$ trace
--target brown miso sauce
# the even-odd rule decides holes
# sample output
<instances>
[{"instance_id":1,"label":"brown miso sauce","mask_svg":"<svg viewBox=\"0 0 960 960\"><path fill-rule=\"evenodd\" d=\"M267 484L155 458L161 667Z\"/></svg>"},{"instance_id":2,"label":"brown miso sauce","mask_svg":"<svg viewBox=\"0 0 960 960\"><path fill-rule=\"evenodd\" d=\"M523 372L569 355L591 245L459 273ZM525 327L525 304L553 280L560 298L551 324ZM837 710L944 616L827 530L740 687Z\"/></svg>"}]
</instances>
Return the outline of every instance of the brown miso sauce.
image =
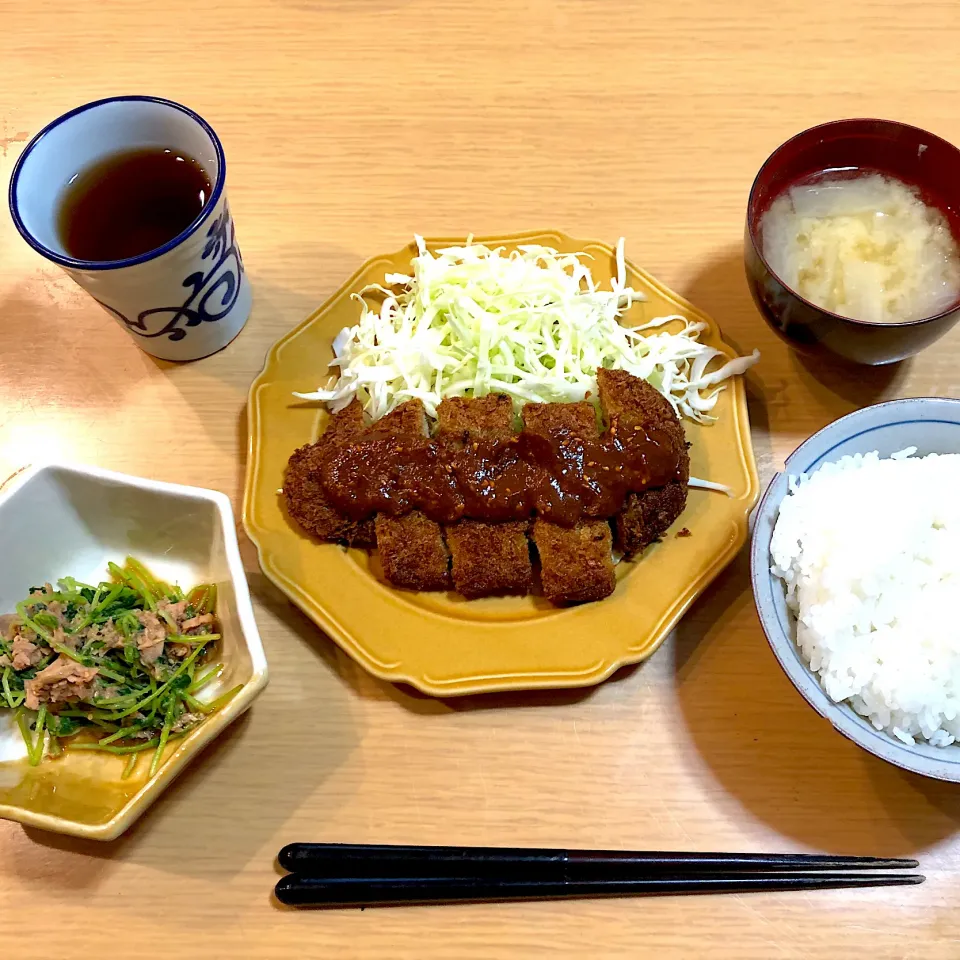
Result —
<instances>
[{"instance_id":1,"label":"brown miso sauce","mask_svg":"<svg viewBox=\"0 0 960 960\"><path fill-rule=\"evenodd\" d=\"M109 262L135 257L161 247L182 232L196 219L211 194L211 182L198 161L180 151L159 147L127 150L110 156L76 174L67 185L58 213L58 232L66 254L78 260Z\"/></svg>"},{"instance_id":2,"label":"brown miso sauce","mask_svg":"<svg viewBox=\"0 0 960 960\"><path fill-rule=\"evenodd\" d=\"M551 436L522 432L506 440L482 440L460 444L448 439L389 435L372 430L357 439L330 446L321 465L320 480L334 508L352 519L361 520L379 512L399 516L416 508L438 523L451 523L464 517L490 522L527 519L536 515L569 528L585 517L609 518L621 511L627 494L665 485L681 477L681 457L668 437L650 429L618 430L615 422L602 438L585 440L563 431Z\"/></svg>"}]
</instances>

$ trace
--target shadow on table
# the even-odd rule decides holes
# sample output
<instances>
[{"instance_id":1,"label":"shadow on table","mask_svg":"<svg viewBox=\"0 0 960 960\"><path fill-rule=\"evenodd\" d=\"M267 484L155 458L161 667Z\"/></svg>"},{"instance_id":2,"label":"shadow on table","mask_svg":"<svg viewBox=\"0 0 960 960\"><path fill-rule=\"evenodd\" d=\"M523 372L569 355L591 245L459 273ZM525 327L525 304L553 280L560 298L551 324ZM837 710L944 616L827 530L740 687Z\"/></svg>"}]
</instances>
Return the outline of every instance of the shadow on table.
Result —
<instances>
[{"instance_id":1,"label":"shadow on table","mask_svg":"<svg viewBox=\"0 0 960 960\"><path fill-rule=\"evenodd\" d=\"M762 354L765 349L789 350L797 377L815 398L839 396L853 409L872 404L895 395L898 386L908 374L911 361L906 360L896 364L874 367L850 363L830 356L811 358L795 351L777 337L765 322L753 301L746 281L740 247L731 247L716 254L683 289L684 296L709 314L719 323L726 339L744 354L758 346ZM756 368L747 375L748 390L762 391L761 380L762 366L759 374Z\"/></svg>"},{"instance_id":2,"label":"shadow on table","mask_svg":"<svg viewBox=\"0 0 960 960\"><path fill-rule=\"evenodd\" d=\"M225 427L223 414L237 405L245 407L250 384L263 368L267 352L276 340L292 330L327 301L346 279L350 277L363 260L357 253L331 243L280 244L270 248L270 272L248 267L253 296L252 312L246 326L228 346L211 356L185 363L178 363L147 357L149 361L183 397L197 415L196 429L202 429L212 441L232 456L235 452L236 434ZM324 358L317 358L317 384L327 376ZM246 441L244 433L239 453L241 470L246 459Z\"/></svg>"},{"instance_id":3,"label":"shadow on table","mask_svg":"<svg viewBox=\"0 0 960 960\"><path fill-rule=\"evenodd\" d=\"M767 644L754 611L749 581L748 553L745 549L691 610L677 629L674 648L676 681L680 708L694 745L720 784L753 816L795 841L830 852L870 855L899 855L930 847L960 829L960 786L911 775L874 757L840 735L808 706L781 670Z\"/></svg>"},{"instance_id":4,"label":"shadow on table","mask_svg":"<svg viewBox=\"0 0 960 960\"><path fill-rule=\"evenodd\" d=\"M716 251L710 259L704 262L693 278L679 287L683 296L712 317L720 326L727 341L742 353L748 353L756 347L762 350L780 341L765 323L752 300L745 278L741 248L728 247Z\"/></svg>"},{"instance_id":5,"label":"shadow on table","mask_svg":"<svg viewBox=\"0 0 960 960\"><path fill-rule=\"evenodd\" d=\"M504 709L561 707L585 702L602 693L608 696L609 688L628 681L644 667L644 663L626 665L618 669L606 680L599 684L577 688L497 692L447 698L440 702L445 712L463 712ZM430 708L429 704L437 701L407 685L395 686L392 698L414 713L439 712Z\"/></svg>"},{"instance_id":6,"label":"shadow on table","mask_svg":"<svg viewBox=\"0 0 960 960\"><path fill-rule=\"evenodd\" d=\"M149 357L137 349L128 334L57 267L51 276L44 269L42 282L24 281L0 301L0 315L5 325L24 332L20 338L9 337L5 341L4 366L15 388L10 395L25 406L49 393L51 373L47 363L38 363L38 343L60 343L68 330L70 347L56 352L56 378L64 391L57 399L94 415L97 410L113 411L122 405L126 396L140 385L153 372Z\"/></svg>"},{"instance_id":7,"label":"shadow on table","mask_svg":"<svg viewBox=\"0 0 960 960\"><path fill-rule=\"evenodd\" d=\"M907 378L912 360L907 359L897 363L880 366L868 366L849 363L838 358L824 357L813 358L793 351L792 360L798 377L813 395L839 396L854 410L898 396L898 387Z\"/></svg>"},{"instance_id":8,"label":"shadow on table","mask_svg":"<svg viewBox=\"0 0 960 960\"><path fill-rule=\"evenodd\" d=\"M710 315L719 325L725 339L740 355L747 355L757 347L762 353L776 344L776 338L763 322L749 294L743 274L742 256L739 247L720 251L682 289L683 295L695 305ZM772 462L772 448L769 438L770 423L767 408L770 389L763 379L761 370L754 366L744 377L754 450L762 478L774 469L768 469Z\"/></svg>"}]
</instances>

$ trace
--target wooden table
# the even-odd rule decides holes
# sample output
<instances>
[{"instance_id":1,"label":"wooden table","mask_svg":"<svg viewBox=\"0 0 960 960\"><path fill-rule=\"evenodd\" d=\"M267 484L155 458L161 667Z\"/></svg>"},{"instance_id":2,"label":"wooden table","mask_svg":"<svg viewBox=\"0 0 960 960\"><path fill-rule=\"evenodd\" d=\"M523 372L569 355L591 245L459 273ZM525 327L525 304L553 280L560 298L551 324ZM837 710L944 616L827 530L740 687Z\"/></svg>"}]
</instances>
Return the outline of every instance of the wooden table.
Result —
<instances>
[{"instance_id":1,"label":"wooden table","mask_svg":"<svg viewBox=\"0 0 960 960\"><path fill-rule=\"evenodd\" d=\"M764 354L748 378L756 457L767 479L799 441L840 415L879 399L957 392L960 330L912 362L857 374L801 361L767 331L749 299L741 266L742 217L751 178L774 146L811 123L852 115L890 116L960 142L957 5L784 0L640 4L629 0L486 0L262 0L75 3L0 2L0 174L5 182L24 142L45 122L80 102L120 92L150 92L189 103L212 122L227 147L230 197L256 300L249 327L226 352L190 366L154 362L56 267L36 256L0 217L0 479L26 463L63 458L226 491L239 507L244 467L246 391L270 344L327 297L366 257L402 245L414 231L435 235L558 227L578 237L627 238L630 256L716 317L734 343ZM272 671L272 684L256 705L127 836L112 844L82 843L0 822L0 953L6 958L348 958L636 957L831 958L862 949L879 958L960 956L960 916L955 909L960 788L901 773L840 738L801 701L771 656L754 615L744 556L730 566L653 659L592 690L441 702L374 680L347 659L263 578L249 541L243 541L247 570ZM272 903L273 857L284 842L303 839L698 849L807 850L919 856L929 881L921 887L886 890L297 914Z\"/></svg>"}]
</instances>

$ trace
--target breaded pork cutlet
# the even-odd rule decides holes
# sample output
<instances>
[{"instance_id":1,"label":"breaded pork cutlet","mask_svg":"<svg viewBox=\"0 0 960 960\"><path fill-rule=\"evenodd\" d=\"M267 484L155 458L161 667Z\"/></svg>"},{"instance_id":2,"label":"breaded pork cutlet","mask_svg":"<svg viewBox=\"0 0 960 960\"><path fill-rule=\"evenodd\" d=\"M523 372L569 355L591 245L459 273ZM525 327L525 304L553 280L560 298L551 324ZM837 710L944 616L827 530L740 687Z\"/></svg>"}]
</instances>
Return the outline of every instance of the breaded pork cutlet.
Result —
<instances>
[{"instance_id":1,"label":"breaded pork cutlet","mask_svg":"<svg viewBox=\"0 0 960 960\"><path fill-rule=\"evenodd\" d=\"M599 600L611 594L616 586L612 557L612 537L609 523L605 520L581 520L574 528L567 528L538 518L533 525L533 539L540 557L542 586L545 597L553 603L575 603ZM582 439L592 439L598 436L595 411L588 402L576 403L526 404L522 411L524 429L531 433L549 436L564 432Z\"/></svg>"},{"instance_id":2,"label":"breaded pork cutlet","mask_svg":"<svg viewBox=\"0 0 960 960\"><path fill-rule=\"evenodd\" d=\"M440 526L420 511L415 510L398 517L378 513L375 519L376 542L384 575L389 582L395 586L424 591L449 589L451 584L449 555ZM423 403L418 399L412 399L402 404L376 422L373 427L378 433L425 436L428 431Z\"/></svg>"},{"instance_id":3,"label":"breaded pork cutlet","mask_svg":"<svg viewBox=\"0 0 960 960\"><path fill-rule=\"evenodd\" d=\"M439 525L418 510L398 517L378 513L375 522L376 539L382 568L386 579L394 586L423 591L450 590L449 556Z\"/></svg>"},{"instance_id":4,"label":"breaded pork cutlet","mask_svg":"<svg viewBox=\"0 0 960 960\"><path fill-rule=\"evenodd\" d=\"M615 577L612 559L612 537L609 523L605 520L582 520L574 528L567 528L537 518L533 526L533 538L539 554L541 566L541 578L544 596L554 604L571 604L600 600L610 595L615 587Z\"/></svg>"},{"instance_id":5,"label":"breaded pork cutlet","mask_svg":"<svg viewBox=\"0 0 960 960\"><path fill-rule=\"evenodd\" d=\"M512 400L505 394L489 394L481 398L454 397L442 400L437 409L438 435L451 439L468 440L486 439L490 440L507 439L515 433Z\"/></svg>"},{"instance_id":6,"label":"breaded pork cutlet","mask_svg":"<svg viewBox=\"0 0 960 960\"><path fill-rule=\"evenodd\" d=\"M358 523L339 513L330 503L319 479L319 468L324 452L330 445L357 437L364 429L363 409L355 398L348 406L331 417L326 430L315 443L304 446L295 451L288 462L283 485L283 494L289 514L300 526L315 536L326 541L366 547L376 544L373 519Z\"/></svg>"},{"instance_id":7,"label":"breaded pork cutlet","mask_svg":"<svg viewBox=\"0 0 960 960\"><path fill-rule=\"evenodd\" d=\"M507 522L491 523L465 519L444 528L446 539L452 558L452 574L455 587L464 596L471 599L495 594L528 592L532 582L532 568L527 532L529 524L525 522ZM507 396L491 394L479 399L453 398L442 401L437 408L438 436L465 443L480 439L497 440L509 439L514 433L512 400Z\"/></svg>"},{"instance_id":8,"label":"breaded pork cutlet","mask_svg":"<svg viewBox=\"0 0 960 960\"><path fill-rule=\"evenodd\" d=\"M680 515L685 507L689 474L689 458L682 425L669 402L650 384L623 371L602 369L597 372L598 391L601 410L608 427L616 424L618 429L631 430L636 426L656 429L659 435L667 438L673 449L681 455L682 477L662 487L629 494L624 507L615 520L617 546L628 560L661 536Z\"/></svg>"}]
</instances>

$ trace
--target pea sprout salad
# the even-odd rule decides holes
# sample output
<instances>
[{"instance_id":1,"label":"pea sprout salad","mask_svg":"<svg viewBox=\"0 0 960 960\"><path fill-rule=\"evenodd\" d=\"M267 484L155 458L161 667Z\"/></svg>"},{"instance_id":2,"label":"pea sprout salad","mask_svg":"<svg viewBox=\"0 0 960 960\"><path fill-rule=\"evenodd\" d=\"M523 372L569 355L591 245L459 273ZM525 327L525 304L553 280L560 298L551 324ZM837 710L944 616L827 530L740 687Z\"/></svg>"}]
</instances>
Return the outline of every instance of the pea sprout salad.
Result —
<instances>
[{"instance_id":1,"label":"pea sprout salad","mask_svg":"<svg viewBox=\"0 0 960 960\"><path fill-rule=\"evenodd\" d=\"M708 423L725 380L748 369L760 356L732 357L698 339L708 324L676 315L657 317L634 327L621 322L631 306L647 298L628 285L622 237L616 247L616 272L607 291L599 287L585 261L586 254L561 253L544 245L522 245L511 252L471 242L432 252L418 235L410 274L392 273L353 297L361 304L360 322L341 331L334 341L334 359L328 366L340 368L335 383L295 395L301 399L325 402L334 413L357 398L373 420L381 417L406 400L419 397L431 418L443 397L509 394L517 407L527 402L570 402L596 398L596 371L601 367L622 369L649 382L669 400L679 416Z\"/></svg>"},{"instance_id":2,"label":"pea sprout salad","mask_svg":"<svg viewBox=\"0 0 960 960\"><path fill-rule=\"evenodd\" d=\"M66 576L56 584L32 588L25 599L16 604L16 612L0 617L0 706L13 710L32 765L37 766L45 756L55 759L65 751L99 751L128 757L121 777L131 776L141 753L153 753L148 776L156 774L167 744L184 736L236 694L239 686L212 701L203 700L203 692L224 669L209 656L220 638L215 611L216 584L202 584L187 592L154 578L142 563L128 556L123 566L108 564L110 579L93 586Z\"/></svg>"}]
</instances>

